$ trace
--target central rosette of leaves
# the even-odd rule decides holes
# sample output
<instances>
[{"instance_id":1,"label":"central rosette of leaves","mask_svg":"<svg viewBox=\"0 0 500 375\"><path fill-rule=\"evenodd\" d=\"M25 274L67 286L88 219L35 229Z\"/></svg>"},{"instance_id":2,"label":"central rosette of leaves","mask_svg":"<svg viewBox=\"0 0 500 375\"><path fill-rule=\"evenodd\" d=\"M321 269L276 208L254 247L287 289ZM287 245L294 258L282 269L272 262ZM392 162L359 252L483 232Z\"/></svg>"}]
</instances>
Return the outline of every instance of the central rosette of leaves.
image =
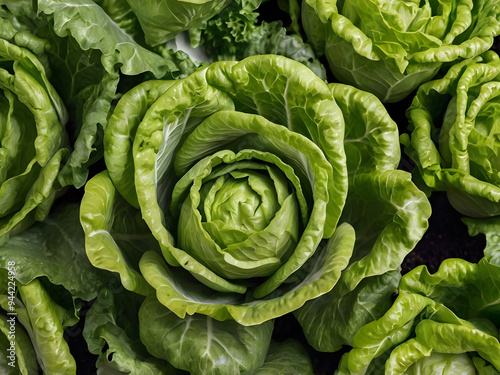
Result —
<instances>
[{"instance_id":1,"label":"central rosette of leaves","mask_svg":"<svg viewBox=\"0 0 500 375\"><path fill-rule=\"evenodd\" d=\"M283 172L275 166L253 160L245 160L233 163L219 165L206 177L198 176L192 179L191 174L197 174L196 167L179 182L174 190L174 196L181 195L180 190L186 190L186 180L191 179L189 192L183 201L179 216L178 229L178 245L208 267L221 276L232 279L244 279L271 275L291 255L298 241L300 212L295 193ZM177 211L177 202L172 207Z\"/></svg>"}]
</instances>

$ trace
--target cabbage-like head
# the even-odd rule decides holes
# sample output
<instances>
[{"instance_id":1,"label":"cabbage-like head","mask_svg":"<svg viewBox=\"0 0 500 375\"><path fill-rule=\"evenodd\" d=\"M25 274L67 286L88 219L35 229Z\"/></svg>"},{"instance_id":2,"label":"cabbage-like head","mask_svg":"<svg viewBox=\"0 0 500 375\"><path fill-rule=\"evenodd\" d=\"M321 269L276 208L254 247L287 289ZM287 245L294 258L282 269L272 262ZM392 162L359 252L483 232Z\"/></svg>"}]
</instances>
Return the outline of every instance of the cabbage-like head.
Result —
<instances>
[{"instance_id":1,"label":"cabbage-like head","mask_svg":"<svg viewBox=\"0 0 500 375\"><path fill-rule=\"evenodd\" d=\"M425 195L413 185L409 173L396 170L400 157L398 128L376 96L342 84L327 85L305 66L282 56L253 56L238 62L217 62L178 81L146 81L126 93L117 104L104 135L106 170L88 181L79 215L86 234L86 252L94 266L119 273L124 288L148 296L139 313L141 338L153 355L166 359L176 367L196 373L235 373L256 369L264 360L274 319L294 310L309 342L321 351L333 351L350 344L354 331L383 313L395 290L403 257L410 252L426 230L430 207ZM188 357L178 346L190 341L194 349ZM232 347L230 360L217 347ZM206 340L216 341L207 354ZM263 343L255 347L256 336Z\"/></svg>"},{"instance_id":2,"label":"cabbage-like head","mask_svg":"<svg viewBox=\"0 0 500 375\"><path fill-rule=\"evenodd\" d=\"M446 191L451 204L462 214L473 217L484 217L500 215L500 145L499 141L500 125L497 114L500 110L500 58L491 51L479 57L464 61L452 67L443 78L427 83L420 88L407 113L410 120L411 137L405 136L401 139L407 145L406 152L416 162L419 174L430 189Z\"/></svg>"},{"instance_id":3,"label":"cabbage-like head","mask_svg":"<svg viewBox=\"0 0 500 375\"><path fill-rule=\"evenodd\" d=\"M279 56L258 56L239 62L217 62L179 81L148 81L128 92L116 107L105 136L105 157L109 176L131 211L137 206L161 250L146 252L140 259L140 278L132 277L134 285L128 288L146 292L153 286L160 302L180 316L197 312L223 320L231 318L248 325L260 323L297 309L306 301L330 290L347 264L353 246L354 234L348 225L337 228L347 194L347 168L343 142L344 134L343 116L328 86L303 65ZM314 256L316 260L298 280L295 274ZM101 185L108 181L107 175L100 175ZM92 181L87 188L89 198L93 186ZM129 142L131 133L134 137L133 145Z\"/></svg>"},{"instance_id":4,"label":"cabbage-like head","mask_svg":"<svg viewBox=\"0 0 500 375\"><path fill-rule=\"evenodd\" d=\"M302 21L307 35L317 52L326 54L332 72L339 80L375 94L384 102L396 102L404 98L421 84L430 80L438 71L443 63L453 62L465 58L472 58L486 51L492 46L494 37L500 33L499 8L496 0L425 1L359 0L347 1L305 0L303 7Z\"/></svg>"}]
</instances>

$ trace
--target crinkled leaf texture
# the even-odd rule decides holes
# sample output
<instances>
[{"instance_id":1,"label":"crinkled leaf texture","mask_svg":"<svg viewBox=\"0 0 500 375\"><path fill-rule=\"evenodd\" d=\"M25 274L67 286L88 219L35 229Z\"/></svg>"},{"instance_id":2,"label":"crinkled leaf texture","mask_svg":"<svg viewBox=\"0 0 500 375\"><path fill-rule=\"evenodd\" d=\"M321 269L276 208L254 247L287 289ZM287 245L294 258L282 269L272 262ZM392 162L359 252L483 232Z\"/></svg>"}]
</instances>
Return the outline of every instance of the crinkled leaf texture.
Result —
<instances>
[{"instance_id":1,"label":"crinkled leaf texture","mask_svg":"<svg viewBox=\"0 0 500 375\"><path fill-rule=\"evenodd\" d=\"M65 328L77 323L78 298L88 300L94 299L110 277L91 265L85 253L85 239L79 220L79 205L65 202L54 206L49 216L42 222L36 223L22 233L14 236L0 246L0 319L5 322L13 316L8 313L16 312L16 361L19 366L19 374L38 374L38 363L46 374L76 373L76 363L63 336ZM9 305L12 289L7 288L16 286L15 306ZM15 281L8 278L7 269L15 269ZM7 336L6 330L0 329Z\"/></svg>"},{"instance_id":2,"label":"crinkled leaf texture","mask_svg":"<svg viewBox=\"0 0 500 375\"><path fill-rule=\"evenodd\" d=\"M164 306L153 296L148 296L139 310L139 323L141 340L153 355L167 360L177 368L188 371L192 374L232 374L243 373L256 369L264 363L268 351L274 324L271 320L259 325L249 326L243 326L234 321L218 321L209 316L195 314L185 318L180 318Z\"/></svg>"},{"instance_id":3,"label":"crinkled leaf texture","mask_svg":"<svg viewBox=\"0 0 500 375\"><path fill-rule=\"evenodd\" d=\"M457 374L497 373L500 369L500 344L498 336L498 328L500 324L500 276L499 267L488 262L484 259L475 265L460 259L448 259L443 262L435 274L429 274L425 266L418 267L403 276L398 297L388 311L379 319L364 326L353 336L353 349L342 358L338 374L369 374L383 372L392 374L418 374L422 373Z\"/></svg>"},{"instance_id":4,"label":"crinkled leaf texture","mask_svg":"<svg viewBox=\"0 0 500 375\"><path fill-rule=\"evenodd\" d=\"M8 17L8 13L3 10L0 14L0 81L2 89L0 95L0 243L6 241L8 236L23 230L37 220L42 220L46 217L55 197L55 193L60 187L57 183L57 176L66 154L67 137L64 127L67 120L67 113L61 98L49 81L43 60L24 45L32 46L36 50L43 49L43 43L32 36L23 34L25 38L20 38L14 22Z\"/></svg>"},{"instance_id":5,"label":"crinkled leaf texture","mask_svg":"<svg viewBox=\"0 0 500 375\"><path fill-rule=\"evenodd\" d=\"M12 13L6 14L5 18L14 18L15 27L19 28L17 40L43 59L47 69L50 80L63 100L71 115L68 124L68 131L73 149L58 176L59 183L64 186L73 185L78 188L83 186L87 180L89 167L102 157L103 150L102 139L111 109L111 103L118 95L118 81L128 81L129 77L119 76L119 72L141 79L145 76L166 77L178 77L192 72L196 65L182 52L174 52L162 46L154 50L145 47L144 34L135 15L125 0L98 2L90 0L74 0L62 1L44 0L37 2L37 13L28 10L33 5L28 1L23 1L21 6L7 2L6 6Z\"/></svg>"},{"instance_id":6,"label":"crinkled leaf texture","mask_svg":"<svg viewBox=\"0 0 500 375\"><path fill-rule=\"evenodd\" d=\"M269 23L258 20L259 13L257 11L261 4L262 0L234 0L219 15L209 20L201 35L201 47L214 61L233 60L239 60L253 55L272 54L285 56L306 65L322 79L326 81L326 72L324 66L316 57L310 45L304 42L298 29L290 35L288 28L283 27L282 22L278 21Z\"/></svg>"},{"instance_id":7,"label":"crinkled leaf texture","mask_svg":"<svg viewBox=\"0 0 500 375\"><path fill-rule=\"evenodd\" d=\"M345 85L330 84L332 91L344 115L346 122L345 146L349 178L349 194L340 220L352 225L356 233L356 241L350 264L342 273L340 280L330 292L308 303L295 314L303 328L309 343L319 351L337 351L344 345L352 345L352 337L360 327L381 316L390 305L400 279L400 266L404 258L422 237L428 225L431 208L426 196L412 183L410 173L396 170L400 157L397 126L389 116L381 102L373 95Z\"/></svg>"},{"instance_id":8,"label":"crinkled leaf texture","mask_svg":"<svg viewBox=\"0 0 500 375\"><path fill-rule=\"evenodd\" d=\"M498 144L497 139L500 129L496 120L499 106L500 83L498 77L500 73L500 58L494 53L490 51L474 59L466 60L451 67L444 77L421 86L407 113L409 119L411 135L402 135L401 140L406 147L405 151L416 163L418 174L429 189L433 190L446 191L449 201L457 211L465 215L476 218L495 216L500 213L500 181L498 175Z\"/></svg>"},{"instance_id":9,"label":"crinkled leaf texture","mask_svg":"<svg viewBox=\"0 0 500 375\"><path fill-rule=\"evenodd\" d=\"M122 73L129 75L136 75L148 70L159 78L170 72L179 70L172 60L165 58L144 47L137 43L127 29L119 24L100 6L91 0L39 0L38 5L38 11L52 17L53 26L57 36L64 37L70 35L74 38L83 50L91 49L101 51L102 55L102 62L107 71L111 72L115 66L119 67Z\"/></svg>"},{"instance_id":10,"label":"crinkled leaf texture","mask_svg":"<svg viewBox=\"0 0 500 375\"><path fill-rule=\"evenodd\" d=\"M303 65L283 57L269 55L249 58L239 62L217 62L178 81L150 81L134 87L118 103L105 132L105 158L109 172L99 174L88 183L81 210L81 218L85 231L89 258L95 266L119 273L123 284L127 289L146 295L154 288L158 299L180 317L201 313L220 320L233 319L244 325L256 325L294 310L332 288L348 262L354 241L354 233L348 224L336 229L346 194L347 176L343 146L343 118L328 86ZM134 247L116 228L116 216L125 211L134 223ZM161 250L160 254L149 240L151 231ZM141 214L147 226L139 225Z\"/></svg>"},{"instance_id":11,"label":"crinkled leaf texture","mask_svg":"<svg viewBox=\"0 0 500 375\"><path fill-rule=\"evenodd\" d=\"M425 196L411 181L409 173L396 170L400 157L397 127L381 103L374 95L341 84L327 85L301 64L279 56L256 56L237 62L217 62L181 80L145 82L131 89L118 103L105 132L105 159L108 169L88 182L81 209L81 219L85 230L88 257L95 266L119 273L124 288L148 296L141 310L141 337L151 353L181 368L196 371L212 368L216 362L204 347L192 358L179 358L179 340L175 337L158 346L158 326L165 327L197 321L205 327L258 327L275 318L298 309L297 315L311 343L318 342L320 350L336 350L352 341L352 334L363 325L380 317L388 308L400 277L399 270L403 259L425 232L431 208ZM117 224L130 222L123 227L133 231L133 247ZM261 364L244 362L243 368L254 369ZM197 347L203 341L190 338ZM347 323L341 319L348 315L353 318ZM349 194L344 208L348 184Z\"/></svg>"},{"instance_id":12,"label":"crinkled leaf texture","mask_svg":"<svg viewBox=\"0 0 500 375\"><path fill-rule=\"evenodd\" d=\"M396 102L404 98L423 83L430 80L439 70L443 63L455 62L465 58L473 58L486 51L492 46L494 37L500 33L498 0L483 0L479 1L463 0L452 2L441 0L435 2L426 0L422 1L359 0L351 1L307 0L303 2L302 21L306 34L318 53L326 54L331 71L339 80L375 94L384 102Z\"/></svg>"},{"instance_id":13,"label":"crinkled leaf texture","mask_svg":"<svg viewBox=\"0 0 500 375\"><path fill-rule=\"evenodd\" d=\"M111 373L122 374L142 374L146 375L167 374L175 374L176 370L166 362L155 358L149 354L139 338L139 323L137 314L144 298L136 294L129 293L122 290L115 294L109 289L103 289L86 315L85 326L83 333L90 352L99 356L96 365L98 374L107 374Z\"/></svg>"}]
</instances>

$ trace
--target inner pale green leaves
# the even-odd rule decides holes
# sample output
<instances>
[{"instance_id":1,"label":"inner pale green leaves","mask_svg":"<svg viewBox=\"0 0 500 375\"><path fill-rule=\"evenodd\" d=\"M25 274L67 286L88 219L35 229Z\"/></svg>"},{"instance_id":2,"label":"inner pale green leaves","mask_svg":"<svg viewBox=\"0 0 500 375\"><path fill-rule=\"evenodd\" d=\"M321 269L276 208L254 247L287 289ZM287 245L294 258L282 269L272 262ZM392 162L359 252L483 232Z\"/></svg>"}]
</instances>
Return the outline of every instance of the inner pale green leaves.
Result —
<instances>
[{"instance_id":1,"label":"inner pale green leaves","mask_svg":"<svg viewBox=\"0 0 500 375\"><path fill-rule=\"evenodd\" d=\"M222 276L232 279L244 279L270 275L286 260L295 247L299 234L299 209L294 192L288 190L285 176L278 170L268 173L274 169L264 164L253 162L239 162L228 165L245 167L254 164L257 169L265 173L244 169L219 176L221 168L215 170L205 179L196 178L188 196L183 201L179 219L178 232L179 246L194 255L199 260ZM197 188L201 183L201 193ZM278 179L272 180L273 174Z\"/></svg>"},{"instance_id":2,"label":"inner pale green leaves","mask_svg":"<svg viewBox=\"0 0 500 375\"><path fill-rule=\"evenodd\" d=\"M176 155L175 164L176 170L182 174L195 161L214 150L228 148L230 152L222 152L227 156L221 158L217 153L202 160L183 176L179 184L186 190L186 180L193 179L193 185L181 212L178 222L179 246L199 261L205 264L219 275L229 278L248 278L272 275L257 289L256 294L262 296L271 292L304 263L312 254L311 249L315 249L323 236L323 226L317 228L316 224L323 222L328 214L326 209L328 185L333 184L331 167L318 147L306 138L283 127L272 123L262 117L233 111L221 111L208 118L196 128L184 142ZM296 172L309 200L314 202L309 219L301 238L297 245L299 214L298 204L293 196L285 200L265 229L250 232L248 238L232 251L226 251L222 256L217 244L202 227L200 213L197 208L200 204L199 190L204 182L191 176L201 172L207 174L212 172L206 169L209 160L217 155L216 162L230 164L236 151L236 158L249 153L246 149L265 150L281 159L287 160ZM285 263L281 266L278 254L290 254L289 248L293 252ZM174 206L180 194L174 189L172 199ZM225 182L219 179L214 182L212 188L220 182L223 195ZM251 152L250 157L258 160L258 154ZM260 265L264 266L262 272L255 269ZM242 214L239 208L233 216ZM257 180L248 178L255 186ZM256 216L253 212L250 220ZM275 272L279 266L281 272ZM218 195L213 200L217 202ZM269 181L269 185L275 185Z\"/></svg>"}]
</instances>

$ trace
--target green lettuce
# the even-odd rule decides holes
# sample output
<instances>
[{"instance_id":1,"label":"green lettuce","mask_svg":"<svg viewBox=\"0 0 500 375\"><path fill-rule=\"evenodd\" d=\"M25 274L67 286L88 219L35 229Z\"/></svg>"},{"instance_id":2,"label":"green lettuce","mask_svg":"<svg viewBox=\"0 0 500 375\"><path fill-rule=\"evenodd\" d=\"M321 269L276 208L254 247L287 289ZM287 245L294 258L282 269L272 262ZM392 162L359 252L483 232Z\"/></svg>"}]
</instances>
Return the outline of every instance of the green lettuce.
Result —
<instances>
[{"instance_id":1,"label":"green lettuce","mask_svg":"<svg viewBox=\"0 0 500 375\"><path fill-rule=\"evenodd\" d=\"M330 300L340 295L332 291L338 285L355 318L348 331L378 317L396 287L401 261L425 232L430 209L426 196L412 184L409 173L396 170L400 157L397 127L377 97L342 84L328 85L304 65L284 57L267 55L247 58L239 62L216 62L182 79L147 81L129 90L117 104L104 134L106 170L96 175L86 185L80 213L89 259L95 266L118 274L125 289L147 297L140 311L141 338L151 354L193 373L254 371L265 363L271 336L262 337L258 356L252 342L239 339L241 346L224 361L216 359L222 354L216 351L205 357L204 340L191 333L185 340L197 348L190 357L180 358L179 336L194 324L200 333L217 328L231 341L242 333L267 331L273 319L296 310L309 341L322 340L318 331L310 332L306 322L313 319L325 336L334 334L344 313ZM371 293L369 304L353 304L358 294L367 294L378 289L380 293ZM323 306L317 309L304 307L321 299ZM350 342L347 333L341 332L344 342ZM325 310L333 319L323 319ZM321 349L337 351L338 346Z\"/></svg>"},{"instance_id":2,"label":"green lettuce","mask_svg":"<svg viewBox=\"0 0 500 375\"><path fill-rule=\"evenodd\" d=\"M12 237L0 247L0 345L7 351L13 341L15 349L7 362L0 362L0 372L28 375L37 374L39 365L44 374L76 374L76 362L64 337L65 328L75 325L79 319L78 314L82 300L89 301L96 297L98 293L109 281L109 277L91 265L86 256L84 237L79 221L79 204L56 204L47 219L40 223L37 223L22 233Z\"/></svg>"},{"instance_id":3,"label":"green lettuce","mask_svg":"<svg viewBox=\"0 0 500 375\"><path fill-rule=\"evenodd\" d=\"M423 83L430 80L445 63L455 62L465 58L473 58L491 48L494 37L500 33L500 28L498 4L497 0L423 1L391 1L385 0L321 1L305 0L302 6L302 24L310 42L318 53L325 54L332 72L339 80L375 94L384 102L396 102L404 98Z\"/></svg>"},{"instance_id":4,"label":"green lettuce","mask_svg":"<svg viewBox=\"0 0 500 375\"><path fill-rule=\"evenodd\" d=\"M99 175L87 185L82 207L82 222L87 233L88 253L99 246L107 251L112 250L94 241L94 236L105 236L113 241L111 224L118 205L130 204L139 208L149 228L142 233L152 232L162 252L145 252L137 266L119 270L120 264L113 265L113 270L120 273L122 280L132 279L129 288L144 294L143 277L157 291L158 299L181 317L198 312L222 319L232 318L243 324L258 324L289 312L333 286L350 255L353 233L346 225L327 243L320 240L332 236L343 206L347 180L342 142L343 120L328 87L311 72L293 61L275 56L248 58L238 65L226 62L216 63L174 83L157 81L136 86L118 103L105 136L107 173ZM310 282L282 283L312 256L317 246L322 250L316 256L337 261L320 263L312 267ZM240 74L247 74L248 86L237 85L231 99L231 87ZM314 134L319 143L328 144L326 156L316 144L299 133ZM100 212L109 212L98 225L92 213L97 202ZM297 90L287 90L297 85L316 94L312 99ZM107 174L127 201L116 199L115 189ZM307 77L291 76L294 67L300 69ZM164 141L156 145L155 137L165 133ZM197 207L201 199L204 219L199 215ZM171 120L158 122L160 112ZM126 253L119 245L111 253ZM189 235L181 227L197 229ZM318 281L312 271L325 274ZM263 77L273 83L266 94L267 84ZM267 99L254 96L258 89ZM288 127L274 124L270 120L283 124L289 121ZM164 210L169 210L168 221L164 219ZM127 142L130 133L135 143ZM272 298L261 299L274 291ZM179 239L174 247L173 234ZM247 113L235 111L235 105ZM232 215L232 204L238 210ZM172 292L180 298L169 298ZM167 177L176 175L178 181ZM138 146L148 144L154 148ZM192 295L185 294L186 287Z\"/></svg>"},{"instance_id":5,"label":"green lettuce","mask_svg":"<svg viewBox=\"0 0 500 375\"><path fill-rule=\"evenodd\" d=\"M488 217L500 214L500 181L498 175L498 145L496 139L498 132L498 125L494 119L499 107L498 102L500 59L495 53L490 51L474 59L466 60L453 66L443 78L422 85L407 112L410 123L410 135L405 134L401 138L402 143L406 146L405 151L416 163L415 174L429 190L446 191L449 201L455 209L466 216L475 217Z\"/></svg>"},{"instance_id":6,"label":"green lettuce","mask_svg":"<svg viewBox=\"0 0 500 375\"><path fill-rule=\"evenodd\" d=\"M117 84L125 79L119 77L119 72L127 76L147 75L159 78L174 78L188 74L195 69L195 64L182 52L174 52L162 46L154 50L146 46L143 41L148 36L139 26L138 14L132 12L131 5L124 1L113 1L95 2L91 0L68 0L62 1L38 0L38 11L45 14L52 30L51 47L56 50L52 53L55 67L62 67L61 71L66 73L66 77L61 77L60 85L70 91L68 97L68 105L77 115L72 132L73 150L58 179L65 185L83 186L88 178L88 168L102 157L103 150L102 139L111 110L111 102L120 95ZM152 8L143 7L143 13ZM67 82L75 82L69 88Z\"/></svg>"},{"instance_id":7,"label":"green lettuce","mask_svg":"<svg viewBox=\"0 0 500 375\"><path fill-rule=\"evenodd\" d=\"M217 16L209 20L201 35L200 47L215 61L226 60L239 60L253 55L272 54L282 55L302 63L310 68L321 78L326 80L326 72L324 66L316 57L310 45L304 43L299 30L289 30L284 27L281 21L270 22L260 21L258 11L262 0L234 0Z\"/></svg>"},{"instance_id":8,"label":"green lettuce","mask_svg":"<svg viewBox=\"0 0 500 375\"><path fill-rule=\"evenodd\" d=\"M498 374L500 370L500 345L498 331L500 324L500 269L485 259L476 264L459 259L446 259L435 274L429 274L425 266L418 267L403 276L399 288L399 294L394 303L381 318L364 326L353 337L353 349L342 358L337 374L367 374L383 372L394 374L481 374L485 373Z\"/></svg>"},{"instance_id":9,"label":"green lettuce","mask_svg":"<svg viewBox=\"0 0 500 375\"><path fill-rule=\"evenodd\" d=\"M17 31L16 41L31 50L36 48L35 54L44 62L50 82L55 88L70 115L66 125L72 151L64 163L58 176L58 183L64 186L73 185L78 188L83 186L88 178L89 168L101 159L103 153L102 138L112 107L112 103L120 94L119 83L126 88L128 79L135 82L154 77L176 78L191 73L197 66L181 51L175 52L162 46L153 49L145 44L144 35L136 16L125 1L113 1L95 2L91 0L71 0L65 1L43 0L35 2L28 0L21 0L17 2L1 1L9 9L2 16L11 21Z\"/></svg>"},{"instance_id":10,"label":"green lettuce","mask_svg":"<svg viewBox=\"0 0 500 375\"><path fill-rule=\"evenodd\" d=\"M68 138L65 128L68 117L63 101L49 80L44 60L39 58L29 47L37 51L43 50L44 42L18 31L13 21L5 16L3 8L0 12L0 133L0 244L7 240L9 236L28 227L36 221L41 221L46 217L60 187L56 180L67 153Z\"/></svg>"},{"instance_id":11,"label":"green lettuce","mask_svg":"<svg viewBox=\"0 0 500 375\"><path fill-rule=\"evenodd\" d=\"M400 151L397 126L389 116L381 102L371 94L340 84L330 84L333 94L343 113L347 124L345 140L349 181L349 193L340 221L348 223L354 227L356 234L356 241L349 266L343 271L340 280L330 292L306 304L294 313L301 325L309 343L318 351L337 351L345 345L352 345L352 336L365 324L381 316L390 305L400 279L400 266L404 258L415 246L427 229L431 208L425 196L413 183L409 174L396 169L399 163Z\"/></svg>"}]
</instances>

